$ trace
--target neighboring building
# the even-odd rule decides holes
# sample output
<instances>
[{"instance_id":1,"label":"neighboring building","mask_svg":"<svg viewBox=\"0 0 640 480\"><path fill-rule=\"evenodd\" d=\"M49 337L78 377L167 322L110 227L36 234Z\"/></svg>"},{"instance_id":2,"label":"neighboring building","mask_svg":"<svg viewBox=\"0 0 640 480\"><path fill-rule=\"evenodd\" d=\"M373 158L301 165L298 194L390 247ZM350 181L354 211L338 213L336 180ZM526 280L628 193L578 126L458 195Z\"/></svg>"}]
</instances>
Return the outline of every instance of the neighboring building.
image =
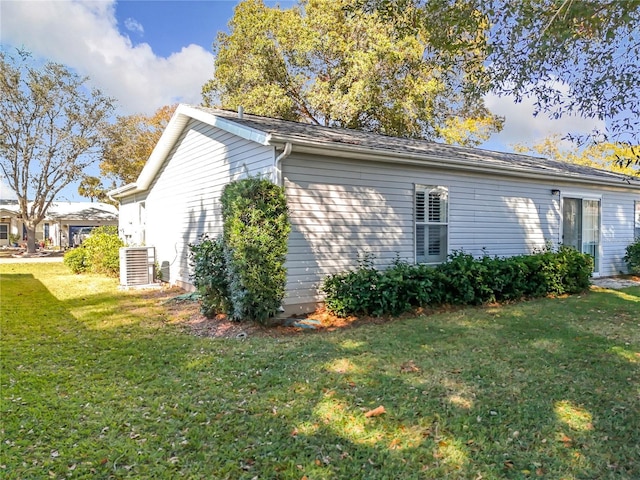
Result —
<instances>
[{"instance_id":1,"label":"neighboring building","mask_svg":"<svg viewBox=\"0 0 640 480\"><path fill-rule=\"evenodd\" d=\"M186 287L190 287L189 244L197 241L204 232L214 236L221 232L220 195L227 182L248 176L263 175L285 185L292 226L287 260L288 282L284 308L289 312L311 309L322 299L317 289L326 275L357 266L359 254L373 253L376 265L385 267L397 258L411 262L438 264L453 251L463 249L471 254L507 256L530 253L547 245L569 244L595 257L595 276L611 276L627 270L623 258L626 246L634 240L640 197L640 179L591 168L545 159L297 123L198 107L180 105L136 182L110 192L111 196L120 200L120 232L127 243L154 246L165 280Z\"/></svg>"},{"instance_id":2,"label":"neighboring building","mask_svg":"<svg viewBox=\"0 0 640 480\"><path fill-rule=\"evenodd\" d=\"M94 227L105 225L118 225L118 211L115 206L104 203L74 202L54 202L48 210L45 219L36 227L36 241L39 245L43 243L52 247L71 247L79 245ZM9 246L13 243L21 244L26 243L26 227L22 221L17 200L7 199L0 199L0 247Z\"/></svg>"}]
</instances>

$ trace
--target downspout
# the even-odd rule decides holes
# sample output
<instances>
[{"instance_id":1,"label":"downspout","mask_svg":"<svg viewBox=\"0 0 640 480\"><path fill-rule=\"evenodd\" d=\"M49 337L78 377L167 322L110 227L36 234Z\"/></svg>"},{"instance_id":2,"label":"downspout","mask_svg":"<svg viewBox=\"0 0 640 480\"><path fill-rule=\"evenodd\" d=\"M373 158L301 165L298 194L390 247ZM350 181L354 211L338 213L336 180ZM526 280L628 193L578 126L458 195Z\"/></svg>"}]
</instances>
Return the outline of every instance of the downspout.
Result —
<instances>
[{"instance_id":1,"label":"downspout","mask_svg":"<svg viewBox=\"0 0 640 480\"><path fill-rule=\"evenodd\" d=\"M280 186L283 186L282 170L281 169L282 161L288 157L291 153L292 149L292 142L287 142L283 151L275 160L275 183Z\"/></svg>"}]
</instances>

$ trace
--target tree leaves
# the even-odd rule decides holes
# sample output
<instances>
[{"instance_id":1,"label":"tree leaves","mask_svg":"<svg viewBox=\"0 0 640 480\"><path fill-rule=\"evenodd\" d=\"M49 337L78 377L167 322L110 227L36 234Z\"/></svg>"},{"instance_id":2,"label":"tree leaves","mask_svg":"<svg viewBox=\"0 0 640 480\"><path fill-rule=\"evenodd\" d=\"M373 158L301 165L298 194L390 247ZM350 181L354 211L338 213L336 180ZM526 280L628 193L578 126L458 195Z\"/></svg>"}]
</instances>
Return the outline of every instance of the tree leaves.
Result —
<instances>
[{"instance_id":1,"label":"tree leaves","mask_svg":"<svg viewBox=\"0 0 640 480\"><path fill-rule=\"evenodd\" d=\"M44 217L48 208L58 193L65 187L79 178L86 167L95 162L102 146L101 128L113 109L112 99L105 96L98 90L89 88L87 77L80 77L61 64L49 62L40 67L34 66L27 53L19 52L19 60L0 51L0 118L0 170L17 195L22 217L27 227L28 251L35 252L35 227Z\"/></svg>"},{"instance_id":2,"label":"tree leaves","mask_svg":"<svg viewBox=\"0 0 640 480\"><path fill-rule=\"evenodd\" d=\"M484 53L479 49L453 53L439 41L439 32L430 30L417 20L422 16L418 9L408 6L396 22L389 22L378 13L359 9L349 0L305 0L289 11L266 7L261 0L247 0L239 4L229 25L230 33L220 33L214 46L216 61L214 78L203 86L204 105L235 109L241 104L249 113L318 124L358 129L389 135L443 140L465 144L477 144L501 128L501 120L487 112L476 84L482 76Z\"/></svg>"},{"instance_id":3,"label":"tree leaves","mask_svg":"<svg viewBox=\"0 0 640 480\"><path fill-rule=\"evenodd\" d=\"M377 12L387 21L411 30L425 29L435 34L430 40L440 54L438 60L445 63L463 59L466 74L473 78L465 84L477 87L477 91L492 91L500 95L511 95L517 102L528 96L535 98L536 113L543 113L554 119L569 115L606 121L609 141L637 144L639 140L640 94L640 31L637 26L640 22L640 0L573 1L569 0L403 0L399 2L388 0L361 0L356 4L370 12ZM407 8L418 10L414 18L421 27L408 26L403 22ZM597 140L602 132L597 132L579 140ZM482 63L474 69L467 55Z\"/></svg>"},{"instance_id":4,"label":"tree leaves","mask_svg":"<svg viewBox=\"0 0 640 480\"><path fill-rule=\"evenodd\" d=\"M175 110L178 105L162 106L151 116L136 114L128 116L119 116L114 124L106 126L103 131L105 142L105 147L100 165L101 172L104 176L112 178L116 184L134 183L165 129Z\"/></svg>"}]
</instances>

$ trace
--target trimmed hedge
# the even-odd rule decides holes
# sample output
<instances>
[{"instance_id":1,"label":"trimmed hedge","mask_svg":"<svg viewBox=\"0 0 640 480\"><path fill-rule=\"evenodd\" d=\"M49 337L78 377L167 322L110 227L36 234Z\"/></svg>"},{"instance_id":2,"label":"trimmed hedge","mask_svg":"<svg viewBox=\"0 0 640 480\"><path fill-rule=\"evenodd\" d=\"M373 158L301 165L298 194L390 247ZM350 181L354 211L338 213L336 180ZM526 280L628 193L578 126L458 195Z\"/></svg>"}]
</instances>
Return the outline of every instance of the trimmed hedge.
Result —
<instances>
[{"instance_id":1,"label":"trimmed hedge","mask_svg":"<svg viewBox=\"0 0 640 480\"><path fill-rule=\"evenodd\" d=\"M202 298L202 312L208 316L226 312L233 320L250 320L264 323L278 312L285 294L286 278L285 262L287 250L287 241L290 229L284 188L276 185L268 180L259 178L247 178L226 185L221 196L223 227L223 235L213 241L205 236L199 245L191 245L191 263L194 268L193 280Z\"/></svg>"},{"instance_id":2,"label":"trimmed hedge","mask_svg":"<svg viewBox=\"0 0 640 480\"><path fill-rule=\"evenodd\" d=\"M562 246L556 251L544 251L537 254L503 258L485 256L476 259L472 255L459 251L453 252L446 263L434 267L423 265L411 265L397 260L390 268L381 271L373 268L370 263L361 265L356 270L332 275L323 280L322 290L326 296L325 303L329 311L339 316L358 315L397 315L413 308L446 304L463 305L478 305L496 301L500 302L553 295L580 293L589 287L593 264L593 257L578 252L573 248Z\"/></svg>"}]
</instances>

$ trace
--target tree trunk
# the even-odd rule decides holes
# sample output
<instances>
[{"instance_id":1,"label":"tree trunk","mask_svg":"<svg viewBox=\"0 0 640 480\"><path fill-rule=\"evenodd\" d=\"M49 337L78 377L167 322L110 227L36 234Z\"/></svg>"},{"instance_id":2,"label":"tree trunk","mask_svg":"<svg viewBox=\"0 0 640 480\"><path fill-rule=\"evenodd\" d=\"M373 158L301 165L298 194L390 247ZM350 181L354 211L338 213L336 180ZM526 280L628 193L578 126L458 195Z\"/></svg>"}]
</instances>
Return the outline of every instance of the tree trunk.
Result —
<instances>
[{"instance_id":1,"label":"tree trunk","mask_svg":"<svg viewBox=\"0 0 640 480\"><path fill-rule=\"evenodd\" d=\"M26 225L27 237L27 253L36 253L36 228L37 224L33 224L30 222L26 222L25 227Z\"/></svg>"}]
</instances>

